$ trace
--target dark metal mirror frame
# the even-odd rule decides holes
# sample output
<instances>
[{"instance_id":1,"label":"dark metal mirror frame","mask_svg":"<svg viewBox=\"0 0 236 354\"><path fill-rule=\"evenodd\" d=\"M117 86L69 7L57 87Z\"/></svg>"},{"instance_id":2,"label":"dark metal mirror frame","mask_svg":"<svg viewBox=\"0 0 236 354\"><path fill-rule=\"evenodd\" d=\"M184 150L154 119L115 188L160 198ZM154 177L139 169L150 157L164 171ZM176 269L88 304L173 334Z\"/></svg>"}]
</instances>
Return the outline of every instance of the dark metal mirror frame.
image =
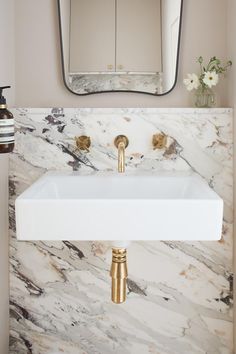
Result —
<instances>
[{"instance_id":1,"label":"dark metal mirror frame","mask_svg":"<svg viewBox=\"0 0 236 354\"><path fill-rule=\"evenodd\" d=\"M180 13L179 33L178 38L177 54L176 63L175 78L174 83L171 89L165 93L159 94L140 91L124 90L106 90L93 92L83 93L82 94L72 91L68 85L66 80L64 66L64 62L63 45L62 32L61 13L60 0L57 0L58 8L59 28L60 40L61 56L61 60L62 72L64 84L69 91L74 94L78 96L85 96L94 94L109 93L119 92L124 93L131 93L146 94L159 97L164 96L170 93L175 88L177 81L178 78L179 60L181 41L182 22L183 14L183 4L184 0L181 0Z\"/></svg>"}]
</instances>

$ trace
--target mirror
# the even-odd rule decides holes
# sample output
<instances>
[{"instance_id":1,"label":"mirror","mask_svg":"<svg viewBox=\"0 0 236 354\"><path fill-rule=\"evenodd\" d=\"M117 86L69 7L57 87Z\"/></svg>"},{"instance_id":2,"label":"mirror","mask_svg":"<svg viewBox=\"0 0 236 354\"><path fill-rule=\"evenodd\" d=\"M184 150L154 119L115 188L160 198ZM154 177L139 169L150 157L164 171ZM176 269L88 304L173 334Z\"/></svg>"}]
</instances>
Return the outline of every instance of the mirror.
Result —
<instances>
[{"instance_id":1,"label":"mirror","mask_svg":"<svg viewBox=\"0 0 236 354\"><path fill-rule=\"evenodd\" d=\"M72 92L79 95L106 92L137 92L155 95L163 95L168 93L174 88L177 79L183 0L58 0L63 76L66 87Z\"/></svg>"}]
</instances>

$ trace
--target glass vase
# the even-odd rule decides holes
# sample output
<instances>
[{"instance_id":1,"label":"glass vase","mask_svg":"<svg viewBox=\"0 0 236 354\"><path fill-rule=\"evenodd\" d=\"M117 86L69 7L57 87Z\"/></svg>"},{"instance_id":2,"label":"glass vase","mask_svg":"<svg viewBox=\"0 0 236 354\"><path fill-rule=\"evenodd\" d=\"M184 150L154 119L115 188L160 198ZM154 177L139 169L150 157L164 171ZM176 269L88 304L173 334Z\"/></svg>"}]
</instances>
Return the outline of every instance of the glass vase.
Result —
<instances>
[{"instance_id":1,"label":"glass vase","mask_svg":"<svg viewBox=\"0 0 236 354\"><path fill-rule=\"evenodd\" d=\"M204 87L200 86L197 90L195 94L195 106L198 108L210 108L214 107L216 103L216 99L214 91L210 88L208 87Z\"/></svg>"}]
</instances>

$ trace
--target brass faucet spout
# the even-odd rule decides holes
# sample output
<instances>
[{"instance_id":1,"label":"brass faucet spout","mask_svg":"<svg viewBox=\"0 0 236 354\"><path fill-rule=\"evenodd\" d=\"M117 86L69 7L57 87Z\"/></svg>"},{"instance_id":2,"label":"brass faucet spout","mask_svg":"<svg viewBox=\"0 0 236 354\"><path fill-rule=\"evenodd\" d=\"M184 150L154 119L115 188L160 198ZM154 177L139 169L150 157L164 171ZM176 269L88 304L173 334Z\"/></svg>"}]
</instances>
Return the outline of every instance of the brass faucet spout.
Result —
<instances>
[{"instance_id":1,"label":"brass faucet spout","mask_svg":"<svg viewBox=\"0 0 236 354\"><path fill-rule=\"evenodd\" d=\"M120 142L118 146L118 172L120 173L124 173L125 171L125 144L122 142Z\"/></svg>"},{"instance_id":2,"label":"brass faucet spout","mask_svg":"<svg viewBox=\"0 0 236 354\"><path fill-rule=\"evenodd\" d=\"M116 147L118 150L118 172L120 173L124 173L125 171L125 150L129 143L129 141L127 137L123 135L120 135L116 137L114 143Z\"/></svg>"}]
</instances>

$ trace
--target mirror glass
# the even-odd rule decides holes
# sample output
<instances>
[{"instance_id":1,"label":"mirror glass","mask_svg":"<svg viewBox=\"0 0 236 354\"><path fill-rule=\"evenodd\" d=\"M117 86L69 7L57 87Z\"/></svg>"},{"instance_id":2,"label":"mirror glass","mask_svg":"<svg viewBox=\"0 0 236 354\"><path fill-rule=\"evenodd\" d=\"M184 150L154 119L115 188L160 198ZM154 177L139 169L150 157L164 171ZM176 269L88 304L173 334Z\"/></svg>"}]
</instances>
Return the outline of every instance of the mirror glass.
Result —
<instances>
[{"instance_id":1,"label":"mirror glass","mask_svg":"<svg viewBox=\"0 0 236 354\"><path fill-rule=\"evenodd\" d=\"M148 93L154 95L162 95L169 92L174 88L177 78L182 12L182 0L58 0L61 41L63 75L65 84L70 91L79 95L112 91L122 91Z\"/></svg>"}]
</instances>

